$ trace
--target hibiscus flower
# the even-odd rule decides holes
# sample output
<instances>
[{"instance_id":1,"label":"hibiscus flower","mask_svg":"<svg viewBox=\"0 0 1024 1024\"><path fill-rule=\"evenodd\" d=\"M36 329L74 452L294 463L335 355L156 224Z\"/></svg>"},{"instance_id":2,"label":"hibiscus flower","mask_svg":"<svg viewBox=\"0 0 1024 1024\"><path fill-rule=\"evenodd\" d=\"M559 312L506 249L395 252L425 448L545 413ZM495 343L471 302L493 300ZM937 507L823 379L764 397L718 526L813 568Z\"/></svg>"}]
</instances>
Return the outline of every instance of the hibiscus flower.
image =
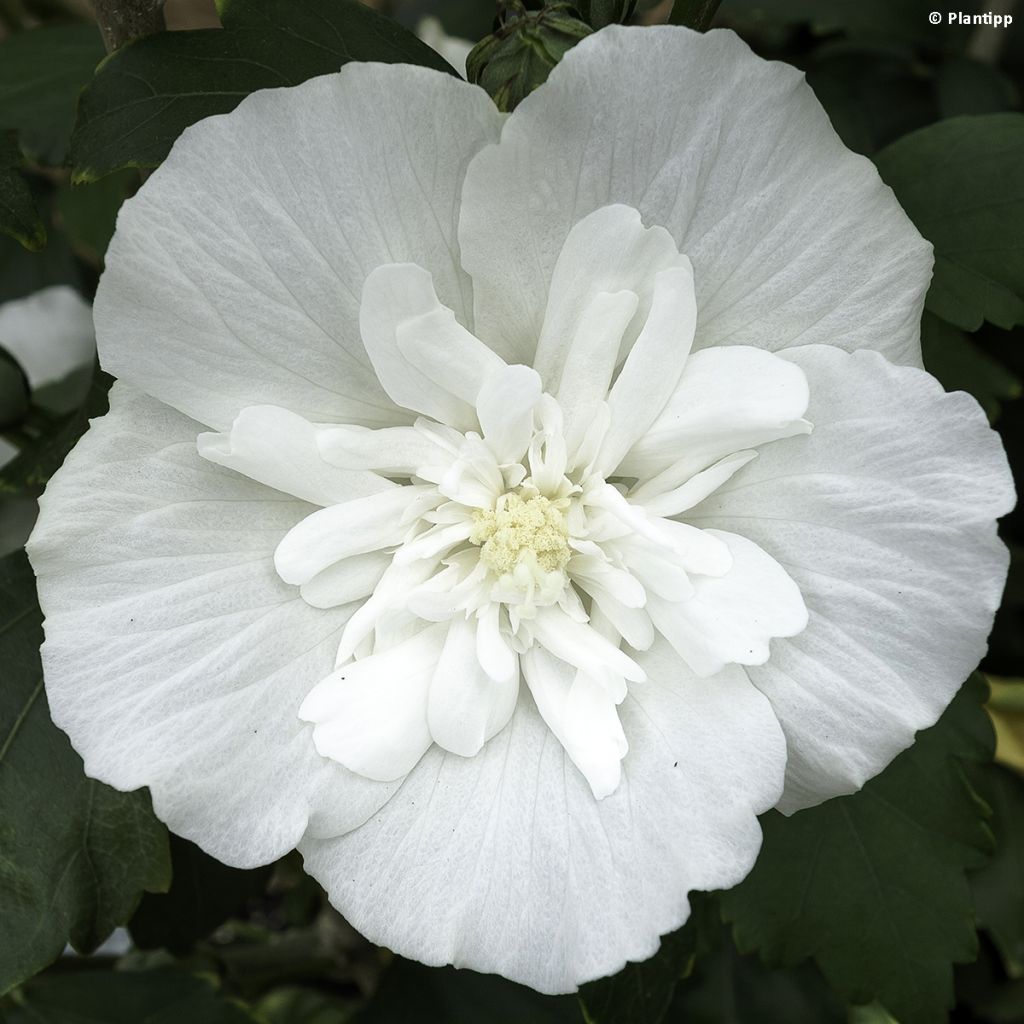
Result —
<instances>
[{"instance_id":1,"label":"hibiscus flower","mask_svg":"<svg viewBox=\"0 0 1024 1024\"><path fill-rule=\"evenodd\" d=\"M845 150L798 71L757 58L731 33L664 28L602 30L576 46L542 86L505 119L480 89L424 68L362 64L292 89L264 91L190 129L121 215L94 308L101 364L117 377L109 414L96 422L49 485L30 550L46 620L45 677L52 710L94 776L125 790L145 785L168 826L234 866L265 864L296 846L336 907L371 940L430 964L456 963L559 993L645 957L688 916L688 891L729 887L747 874L761 844L757 815L775 805L788 813L858 788L936 719L982 654L1007 567L994 522L1014 501L1004 454L975 401L945 392L920 366L919 323L932 255L867 160Z\"/></svg>"}]
</instances>

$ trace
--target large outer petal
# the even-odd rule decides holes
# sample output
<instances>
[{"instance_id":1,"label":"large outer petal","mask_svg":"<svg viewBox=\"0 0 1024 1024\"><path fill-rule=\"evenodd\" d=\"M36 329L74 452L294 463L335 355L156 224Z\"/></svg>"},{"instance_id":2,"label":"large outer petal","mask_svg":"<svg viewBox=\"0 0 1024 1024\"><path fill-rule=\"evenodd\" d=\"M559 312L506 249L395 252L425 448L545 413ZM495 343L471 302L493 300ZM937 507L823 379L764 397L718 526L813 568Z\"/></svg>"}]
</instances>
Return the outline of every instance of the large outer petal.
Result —
<instances>
[{"instance_id":1,"label":"large outer petal","mask_svg":"<svg viewBox=\"0 0 1024 1024\"><path fill-rule=\"evenodd\" d=\"M474 757L466 760L433 747L386 806L363 827L341 838L304 841L300 847L308 870L324 885L340 912L373 941L435 966L448 962L506 976L545 992L568 992L585 980L615 972L629 959L642 961L655 953L660 935L677 927L688 917L687 891L732 886L748 873L760 846L760 832L755 816L778 799L784 770L785 742L769 705L737 668L705 681L692 676L662 641L640 656L650 680L634 686L619 709L630 750L623 764L623 780L616 792L599 802L539 715L524 686L514 719Z\"/></svg>"},{"instance_id":2,"label":"large outer petal","mask_svg":"<svg viewBox=\"0 0 1024 1024\"><path fill-rule=\"evenodd\" d=\"M199 425L123 385L114 385L110 414L95 423L48 486L29 549L46 618L43 663L48 697L55 721L68 733L89 774L123 790L149 785L157 814L173 829L228 863L245 866L269 862L294 847L308 826L332 832L359 824L386 799L392 788L361 779L315 753L311 726L298 720L298 708L312 685L332 671L341 629L352 606L324 611L311 608L273 570L273 551L283 534L313 507L202 460L194 448Z\"/></svg>"},{"instance_id":3,"label":"large outer petal","mask_svg":"<svg viewBox=\"0 0 1024 1024\"><path fill-rule=\"evenodd\" d=\"M1007 572L1007 551L997 537L994 519L1013 507L1013 485L1001 444L974 399L963 393L946 394L932 377L914 368L894 367L875 352L848 354L822 345L784 353L804 370L810 383L812 435L775 442L702 504L685 514L690 523L741 533L776 558L799 586L810 614L809 627L795 638L773 640L768 664L746 669L751 679L770 698L786 733L789 749L786 792L781 807L789 812L856 789L913 741L915 731L932 725L982 655Z\"/></svg>"},{"instance_id":4,"label":"large outer petal","mask_svg":"<svg viewBox=\"0 0 1024 1024\"><path fill-rule=\"evenodd\" d=\"M456 231L461 183L470 157L497 134L500 116L482 90L425 68L351 63L338 74L314 79L295 88L255 92L228 115L209 118L186 130L162 166L122 210L94 307L100 356L105 369L202 422L224 431L242 406L277 404L317 422L341 421L377 425L396 422L397 413L377 381L359 337L358 312L363 281L378 264L412 261L431 271L439 299L468 324L471 317L470 282L459 266Z\"/></svg>"},{"instance_id":5,"label":"large outer petal","mask_svg":"<svg viewBox=\"0 0 1024 1024\"><path fill-rule=\"evenodd\" d=\"M677 27L613 28L593 34L572 49L542 86L516 109L504 126L500 144L481 151L466 175L460 231L464 266L473 276L477 334L508 360L529 362L540 329L553 267L572 224L599 207L616 202L637 207L646 225L666 227L693 264L698 308L695 349L721 343L753 345L773 350L796 344L829 343L850 350L866 347L883 351L893 361L920 365L918 324L931 269L931 248L918 234L868 160L845 149L799 71L759 59L730 31L715 31L702 35Z\"/></svg>"}]
</instances>

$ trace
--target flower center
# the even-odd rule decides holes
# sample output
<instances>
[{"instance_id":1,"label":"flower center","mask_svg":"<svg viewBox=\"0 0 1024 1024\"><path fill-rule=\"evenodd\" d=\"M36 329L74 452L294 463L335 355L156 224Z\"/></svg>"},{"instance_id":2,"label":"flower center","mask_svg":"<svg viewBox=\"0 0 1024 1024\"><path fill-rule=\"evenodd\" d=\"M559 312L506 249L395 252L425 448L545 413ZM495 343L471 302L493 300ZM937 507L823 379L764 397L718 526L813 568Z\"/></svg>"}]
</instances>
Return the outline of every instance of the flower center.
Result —
<instances>
[{"instance_id":1,"label":"flower center","mask_svg":"<svg viewBox=\"0 0 1024 1024\"><path fill-rule=\"evenodd\" d=\"M516 573L517 568L539 569L545 573L562 572L572 553L568 545L568 527L564 514L556 504L542 494L525 498L513 491L500 495L493 510L481 509L473 513L474 524L469 538L472 543L481 547L480 560L498 577Z\"/></svg>"}]
</instances>

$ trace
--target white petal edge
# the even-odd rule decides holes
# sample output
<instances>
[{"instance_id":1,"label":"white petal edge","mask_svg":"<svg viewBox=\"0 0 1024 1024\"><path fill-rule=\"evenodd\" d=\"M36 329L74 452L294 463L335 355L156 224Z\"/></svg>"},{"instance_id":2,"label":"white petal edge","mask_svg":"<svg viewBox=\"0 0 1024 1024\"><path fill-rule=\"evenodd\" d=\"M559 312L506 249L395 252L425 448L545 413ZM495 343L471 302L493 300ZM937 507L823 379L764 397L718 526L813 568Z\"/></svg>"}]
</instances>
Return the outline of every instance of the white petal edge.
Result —
<instances>
[{"instance_id":1,"label":"white petal edge","mask_svg":"<svg viewBox=\"0 0 1024 1024\"><path fill-rule=\"evenodd\" d=\"M431 965L445 964L498 973L546 993L571 992L582 982L617 972L628 960L645 960L656 952L660 936L680 926L688 918L688 891L731 887L748 873L761 843L756 816L778 800L784 771L786 745L769 705L737 668L709 680L696 680L663 642L641 656L649 681L634 688L618 710L629 748L619 790L599 802L527 697L522 696L511 722L471 760L431 747L392 800L365 826L341 838L303 841L300 848L307 870L324 885L337 909L369 940Z\"/></svg>"},{"instance_id":2,"label":"white petal edge","mask_svg":"<svg viewBox=\"0 0 1024 1024\"><path fill-rule=\"evenodd\" d=\"M753 682L770 698L786 733L789 750L787 788L780 808L788 813L858 788L912 742L916 731L933 724L982 655L1005 578L1008 556L994 522L1014 505L1013 483L1001 444L975 400L964 393L948 394L924 371L894 366L875 352L846 353L824 345L784 353L809 378L814 434L765 445L758 458L685 516L693 524L741 533L773 556L797 583L811 616L806 630L797 637L773 641L770 662L747 670Z\"/></svg>"},{"instance_id":3,"label":"white petal edge","mask_svg":"<svg viewBox=\"0 0 1024 1024\"><path fill-rule=\"evenodd\" d=\"M194 443L201 426L118 382L111 391L111 412L95 422L48 485L28 548L45 617L44 674L52 715L84 760L86 773L124 791L149 786L157 815L172 829L224 862L241 868L271 862L290 850L305 832L334 834L362 823L387 799L394 787L377 785L317 756L309 728L298 719L298 707L311 686L330 672L347 610L315 611L273 569L273 551L279 537L307 513L310 507L199 458Z\"/></svg>"},{"instance_id":4,"label":"white petal edge","mask_svg":"<svg viewBox=\"0 0 1024 1024\"><path fill-rule=\"evenodd\" d=\"M216 430L226 430L244 405L278 404L313 422L344 422L381 427L408 421L381 389L359 337L358 320L362 283L377 265L408 261L429 269L442 302L470 323L470 281L459 265L456 239L461 183L470 157L497 136L501 117L483 91L442 73L409 65L350 62L337 74L315 78L293 88L260 90L245 98L232 113L205 119L186 129L138 194L123 205L95 302L97 340L103 368Z\"/></svg>"},{"instance_id":5,"label":"white petal edge","mask_svg":"<svg viewBox=\"0 0 1024 1024\"><path fill-rule=\"evenodd\" d=\"M741 343L771 350L823 341L849 350L875 347L897 362L920 365L919 322L932 267L931 246L920 237L869 160L845 149L800 71L781 63L763 61L728 29L699 34L677 26L606 28L573 46L542 87L525 99L505 122L499 145L486 147L473 159L466 177L459 234L463 265L474 279L475 333L511 361L528 361L544 320L547 285L572 227L594 211L613 203L636 207L646 224L664 227L693 265L699 318L694 348ZM649 109L656 95L658 116L638 116Z\"/></svg>"}]
</instances>

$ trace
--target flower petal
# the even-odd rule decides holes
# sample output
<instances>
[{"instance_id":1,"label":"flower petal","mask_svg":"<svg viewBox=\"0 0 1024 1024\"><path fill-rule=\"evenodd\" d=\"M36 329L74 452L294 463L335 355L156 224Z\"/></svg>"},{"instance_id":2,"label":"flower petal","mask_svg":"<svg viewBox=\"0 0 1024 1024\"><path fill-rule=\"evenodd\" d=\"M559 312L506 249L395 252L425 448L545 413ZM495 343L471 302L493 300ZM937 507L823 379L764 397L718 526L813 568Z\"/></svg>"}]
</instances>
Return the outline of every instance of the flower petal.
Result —
<instances>
[{"instance_id":1,"label":"flower petal","mask_svg":"<svg viewBox=\"0 0 1024 1024\"><path fill-rule=\"evenodd\" d=\"M621 781L622 761L628 751L628 744L619 719L616 704L604 685L548 653L543 648L534 646L522 656L523 673L542 717L563 746L573 763L586 779L595 799L603 799L615 791Z\"/></svg>"},{"instance_id":2,"label":"flower petal","mask_svg":"<svg viewBox=\"0 0 1024 1024\"><path fill-rule=\"evenodd\" d=\"M440 300L470 324L469 281L459 266L455 239L461 183L469 157L496 136L501 117L481 89L419 67L351 62L337 74L312 79L296 87L253 92L230 114L203 120L187 130L137 196L123 206L94 307L101 361L107 370L216 429L226 430L244 405L273 403L315 422L349 422L375 427L403 421L380 386L360 341L358 318L362 283L376 266L399 261L416 262L431 271Z\"/></svg>"},{"instance_id":3,"label":"flower petal","mask_svg":"<svg viewBox=\"0 0 1024 1024\"><path fill-rule=\"evenodd\" d=\"M492 373L504 367L503 361L458 323L452 310L439 303L430 273L416 264L385 264L372 271L365 281L360 316L360 328L366 349L383 388L398 405L424 414L441 423L468 430L477 426L473 408L483 382Z\"/></svg>"},{"instance_id":4,"label":"flower petal","mask_svg":"<svg viewBox=\"0 0 1024 1024\"><path fill-rule=\"evenodd\" d=\"M319 753L368 778L383 782L397 781L413 769L433 741L427 723L427 700L430 682L442 650L447 627L433 625L388 650L340 666L312 689L298 711L303 720L315 723L313 740Z\"/></svg>"},{"instance_id":5,"label":"flower petal","mask_svg":"<svg viewBox=\"0 0 1024 1024\"><path fill-rule=\"evenodd\" d=\"M538 340L514 347L509 362L533 363L550 393L562 385L563 370L572 348L579 343L573 339L597 296L603 293L632 292L638 297L630 329L621 340L623 344L613 365L630 350L647 318L653 302L655 280L659 271L676 266L689 266L689 261L679 253L670 234L661 227L644 227L639 212L627 206L611 205L594 211L572 226L554 263L549 286L547 280L542 294L548 298ZM531 312L525 308L517 314L521 323ZM513 256L506 265L514 271L517 263Z\"/></svg>"},{"instance_id":6,"label":"flower petal","mask_svg":"<svg viewBox=\"0 0 1024 1024\"><path fill-rule=\"evenodd\" d=\"M111 391L111 413L95 422L49 484L29 547L47 623L43 659L48 697L55 721L68 733L89 774L125 791L148 785L157 814L172 829L227 863L245 867L270 862L290 850L309 826L315 833L355 827L378 809L392 791L321 759L312 747L310 728L298 719L298 707L312 683L330 672L347 610L315 611L273 569L273 550L281 535L308 512L308 506L198 458L193 439L202 427L119 383Z\"/></svg>"},{"instance_id":7,"label":"flower petal","mask_svg":"<svg viewBox=\"0 0 1024 1024\"><path fill-rule=\"evenodd\" d=\"M519 673L514 671L498 679L490 677L482 667L477 655L478 631L475 623L466 619L454 619L449 626L443 649L431 680L427 711L429 729L434 741L446 750L467 757L476 755L485 743L507 724L515 708L519 689Z\"/></svg>"},{"instance_id":8,"label":"flower petal","mask_svg":"<svg viewBox=\"0 0 1024 1024\"><path fill-rule=\"evenodd\" d=\"M920 365L919 319L931 272L931 247L920 237L868 160L845 149L800 71L780 63L762 61L731 31L696 33L680 27L605 28L573 47L540 88L519 105L503 126L500 144L480 151L467 170L459 232L463 263L474 279L475 333L511 361L528 361L544 318L548 282L572 227L594 211L616 202L637 208L646 224L664 226L693 264L699 317L695 349L725 343L775 349L824 341L849 350L876 347L896 361ZM660 115L644 116L656 94Z\"/></svg>"},{"instance_id":9,"label":"flower petal","mask_svg":"<svg viewBox=\"0 0 1024 1024\"><path fill-rule=\"evenodd\" d=\"M749 871L761 842L755 816L778 800L785 764L785 742L768 703L738 669L727 670L711 681L695 678L662 641L642 657L649 681L632 689L618 710L630 752L622 766L623 779L617 791L598 802L529 699L523 695L511 723L470 760L431 748L372 824L343 837L300 844L306 868L326 887L337 909L370 940L432 965L448 964L501 974L545 992L568 992L586 980L616 972L627 961L653 956L662 934L679 927L688 915L687 892L733 886Z\"/></svg>"},{"instance_id":10,"label":"flower petal","mask_svg":"<svg viewBox=\"0 0 1024 1024\"><path fill-rule=\"evenodd\" d=\"M200 455L210 461L244 474L256 481L314 504L325 506L394 489L393 483L370 472L351 472L336 468L324 459L318 446L317 428L301 417L284 409L272 406L250 406L240 412L228 433L200 433L197 439L197 448Z\"/></svg>"},{"instance_id":11,"label":"flower petal","mask_svg":"<svg viewBox=\"0 0 1024 1024\"><path fill-rule=\"evenodd\" d=\"M317 432L316 441L320 455L328 464L350 470L372 470L385 476L414 476L420 468L446 465L451 456L432 435L410 426L385 427L375 430L353 425L341 425L334 427L324 427Z\"/></svg>"},{"instance_id":12,"label":"flower petal","mask_svg":"<svg viewBox=\"0 0 1024 1024\"><path fill-rule=\"evenodd\" d=\"M480 389L476 402L477 413L482 433L500 465L521 460L529 447L534 428L534 410L540 400L542 390L541 377L530 367L515 365L505 367L488 377Z\"/></svg>"},{"instance_id":13,"label":"flower petal","mask_svg":"<svg viewBox=\"0 0 1024 1024\"><path fill-rule=\"evenodd\" d=\"M769 641L779 637L791 637L801 632L807 625L807 611L798 588L780 565L755 544L743 537L714 530L706 530L729 546L733 561L731 569L723 576L695 576L692 581L695 593L685 601L666 601L653 592L646 606L654 624L695 673L702 676L715 675L728 664L760 665L769 659Z\"/></svg>"},{"instance_id":14,"label":"flower petal","mask_svg":"<svg viewBox=\"0 0 1024 1024\"><path fill-rule=\"evenodd\" d=\"M809 627L797 637L773 642L770 662L747 672L773 703L787 736L790 763L783 809L791 811L858 788L912 741L916 730L931 726L983 654L1006 571L1007 552L996 536L994 520L1014 505L1012 482L999 440L974 400L963 393L945 394L934 378L914 369L894 367L874 352L846 353L822 345L786 353L810 378L814 434L766 445L757 460L686 515L695 524L740 532L775 557L798 585L810 613Z\"/></svg>"},{"instance_id":15,"label":"flower petal","mask_svg":"<svg viewBox=\"0 0 1024 1024\"><path fill-rule=\"evenodd\" d=\"M597 471L607 477L612 473L636 441L643 436L664 408L679 381L693 341L697 313L692 270L687 259L686 265L660 271L656 274L651 309L643 328L608 396L611 423L603 442Z\"/></svg>"},{"instance_id":16,"label":"flower petal","mask_svg":"<svg viewBox=\"0 0 1024 1024\"><path fill-rule=\"evenodd\" d=\"M660 415L624 458L617 470L619 474L641 478L642 493L662 493L677 486L723 457L776 439L809 432L810 426L803 418L809 400L807 380L799 368L775 355L745 346L729 346L694 353L687 362L677 386Z\"/></svg>"},{"instance_id":17,"label":"flower petal","mask_svg":"<svg viewBox=\"0 0 1024 1024\"><path fill-rule=\"evenodd\" d=\"M407 532L404 516L408 506L422 489L414 486L405 486L323 508L307 516L289 531L278 545L274 555L275 567L285 582L297 585L306 584L325 569L350 556L368 553L399 544Z\"/></svg>"},{"instance_id":18,"label":"flower petal","mask_svg":"<svg viewBox=\"0 0 1024 1024\"><path fill-rule=\"evenodd\" d=\"M306 602L317 608L332 608L368 597L374 590L381 577L391 562L391 556L381 552L371 552L351 556L326 568L314 576L300 587L301 595Z\"/></svg>"}]
</instances>

